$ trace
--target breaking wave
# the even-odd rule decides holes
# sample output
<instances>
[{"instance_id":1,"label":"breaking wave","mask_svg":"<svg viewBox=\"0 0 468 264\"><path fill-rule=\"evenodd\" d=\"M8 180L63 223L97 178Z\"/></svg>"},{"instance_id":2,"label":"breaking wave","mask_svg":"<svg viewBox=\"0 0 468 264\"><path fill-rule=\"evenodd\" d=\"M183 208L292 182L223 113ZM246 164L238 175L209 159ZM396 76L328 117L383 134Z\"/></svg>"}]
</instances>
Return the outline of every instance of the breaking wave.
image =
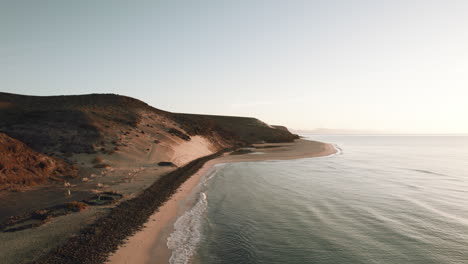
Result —
<instances>
[{"instance_id":1,"label":"breaking wave","mask_svg":"<svg viewBox=\"0 0 468 264\"><path fill-rule=\"evenodd\" d=\"M203 191L200 195L199 199L192 209L191 209L178 218L174 225L174 230L167 241L167 247L173 252L169 261L172 264L184 264L188 263L195 252L198 244L201 239L201 232L203 216L207 209L208 205L206 195Z\"/></svg>"}]
</instances>

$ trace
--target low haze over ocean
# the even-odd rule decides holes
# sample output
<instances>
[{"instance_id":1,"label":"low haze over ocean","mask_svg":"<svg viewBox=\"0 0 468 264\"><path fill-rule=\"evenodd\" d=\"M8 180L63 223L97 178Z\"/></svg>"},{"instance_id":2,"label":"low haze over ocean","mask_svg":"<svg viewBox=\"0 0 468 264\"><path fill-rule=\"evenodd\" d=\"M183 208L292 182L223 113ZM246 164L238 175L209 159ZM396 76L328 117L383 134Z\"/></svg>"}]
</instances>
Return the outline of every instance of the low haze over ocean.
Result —
<instances>
[{"instance_id":1,"label":"low haze over ocean","mask_svg":"<svg viewBox=\"0 0 468 264\"><path fill-rule=\"evenodd\" d=\"M468 263L468 142L468 137L422 136L311 136L312 139L336 144L343 152L329 157L282 161L247 162L218 165L207 175L197 202L194 207L183 215L175 224L186 231L174 232L168 242L169 248L179 248L172 254L171 263L407 263Z\"/></svg>"}]
</instances>

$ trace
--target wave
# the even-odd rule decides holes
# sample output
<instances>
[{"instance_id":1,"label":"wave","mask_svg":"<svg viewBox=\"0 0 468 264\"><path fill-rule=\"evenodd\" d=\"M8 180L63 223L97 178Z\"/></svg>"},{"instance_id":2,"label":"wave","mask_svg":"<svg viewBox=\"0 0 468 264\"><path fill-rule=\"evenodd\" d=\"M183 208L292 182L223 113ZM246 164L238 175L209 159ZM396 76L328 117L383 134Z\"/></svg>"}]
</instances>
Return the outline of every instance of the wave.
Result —
<instances>
[{"instance_id":1,"label":"wave","mask_svg":"<svg viewBox=\"0 0 468 264\"><path fill-rule=\"evenodd\" d=\"M219 168L225 167L226 163L220 163L215 165L210 169L203 178L199 184L199 186L206 186L209 181L219 173L218 167Z\"/></svg>"},{"instance_id":2,"label":"wave","mask_svg":"<svg viewBox=\"0 0 468 264\"><path fill-rule=\"evenodd\" d=\"M423 173L435 175L442 176L447 176L447 175L440 173L435 172L427 170L417 169L409 169L409 170Z\"/></svg>"},{"instance_id":3,"label":"wave","mask_svg":"<svg viewBox=\"0 0 468 264\"><path fill-rule=\"evenodd\" d=\"M343 149L337 144L332 144L332 146L336 149L337 153L336 151L335 155L342 155L343 153Z\"/></svg>"},{"instance_id":4,"label":"wave","mask_svg":"<svg viewBox=\"0 0 468 264\"><path fill-rule=\"evenodd\" d=\"M265 152L252 152L247 154L251 155L256 155L265 154Z\"/></svg>"},{"instance_id":5,"label":"wave","mask_svg":"<svg viewBox=\"0 0 468 264\"><path fill-rule=\"evenodd\" d=\"M207 210L208 206L206 194L201 191L199 199L192 209L191 209L178 218L174 225L174 230L167 240L167 246L172 252L169 262L172 264L187 264L194 254L201 239L201 233L203 216Z\"/></svg>"}]
</instances>

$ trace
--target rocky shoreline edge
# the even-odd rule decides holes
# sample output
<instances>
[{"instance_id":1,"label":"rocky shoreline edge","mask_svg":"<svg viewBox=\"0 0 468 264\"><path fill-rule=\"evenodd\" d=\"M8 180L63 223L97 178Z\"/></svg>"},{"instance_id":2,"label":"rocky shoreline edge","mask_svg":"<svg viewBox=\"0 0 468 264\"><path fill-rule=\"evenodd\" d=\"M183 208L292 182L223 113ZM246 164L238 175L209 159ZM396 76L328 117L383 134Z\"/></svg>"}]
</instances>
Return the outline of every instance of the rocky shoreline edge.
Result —
<instances>
[{"instance_id":1,"label":"rocky shoreline edge","mask_svg":"<svg viewBox=\"0 0 468 264\"><path fill-rule=\"evenodd\" d=\"M149 187L136 197L122 202L111 210L109 214L98 219L92 224L81 230L79 234L68 239L65 243L35 260L30 264L61 264L74 263L93 264L104 263L110 254L118 249L119 245L123 244L124 240L128 237L141 229L152 214L171 197L184 182L193 175L209 160L219 157L224 153L233 150L229 149L224 149L214 154L196 159L181 167L163 176Z\"/></svg>"}]
</instances>

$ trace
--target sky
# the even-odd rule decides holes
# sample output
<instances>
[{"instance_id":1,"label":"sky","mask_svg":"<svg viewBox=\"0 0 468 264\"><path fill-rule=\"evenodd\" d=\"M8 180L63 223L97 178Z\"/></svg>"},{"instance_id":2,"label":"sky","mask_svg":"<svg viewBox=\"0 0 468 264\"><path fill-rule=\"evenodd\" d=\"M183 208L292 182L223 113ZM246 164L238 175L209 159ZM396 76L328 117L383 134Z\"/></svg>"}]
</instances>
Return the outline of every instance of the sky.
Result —
<instances>
[{"instance_id":1,"label":"sky","mask_svg":"<svg viewBox=\"0 0 468 264\"><path fill-rule=\"evenodd\" d=\"M32 95L46 95L112 93L138 98L157 108L175 112L247 116L253 116L271 124L282 124L294 129L313 129L318 128L386 131L396 133L468 133L468 1L462 0L325 0L321 1L271 0L186 0L149 1L95 0L68 1L64 0L0 0L0 91Z\"/></svg>"}]
</instances>

